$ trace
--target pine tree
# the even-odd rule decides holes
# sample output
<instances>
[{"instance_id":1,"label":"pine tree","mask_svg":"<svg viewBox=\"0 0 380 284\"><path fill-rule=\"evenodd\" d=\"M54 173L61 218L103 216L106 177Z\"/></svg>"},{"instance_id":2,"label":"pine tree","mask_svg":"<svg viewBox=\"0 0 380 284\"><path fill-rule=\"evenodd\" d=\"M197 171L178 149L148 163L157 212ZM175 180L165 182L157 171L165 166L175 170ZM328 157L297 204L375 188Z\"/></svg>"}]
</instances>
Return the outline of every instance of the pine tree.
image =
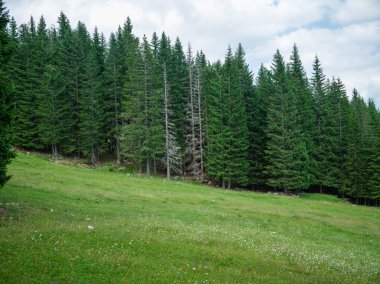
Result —
<instances>
[{"instance_id":1,"label":"pine tree","mask_svg":"<svg viewBox=\"0 0 380 284\"><path fill-rule=\"evenodd\" d=\"M314 175L316 180L315 182L319 185L320 191L322 194L322 189L325 184L324 183L325 168L326 164L325 159L325 153L328 149L328 136L326 128L328 126L328 122L326 119L326 112L330 112L327 108L332 105L328 105L326 93L326 85L325 76L322 69L321 64L317 56L316 55L313 65L313 74L311 79L311 83L313 98L314 111L316 119L315 125L313 128L314 146L313 157L315 161L315 166Z\"/></svg>"},{"instance_id":2,"label":"pine tree","mask_svg":"<svg viewBox=\"0 0 380 284\"><path fill-rule=\"evenodd\" d=\"M60 146L62 152L66 154L73 154L80 155L79 120L79 100L81 89L83 86L83 80L84 71L82 61L83 63L83 56L82 48L78 48L78 30L74 34L71 28L68 18L62 12L58 18L57 39L57 67L63 79L58 82L62 84L56 87L62 90L59 100L64 114L61 121L62 127L62 142ZM78 28L81 26L78 23Z\"/></svg>"},{"instance_id":3,"label":"pine tree","mask_svg":"<svg viewBox=\"0 0 380 284\"><path fill-rule=\"evenodd\" d=\"M203 103L202 89L201 58L198 52L194 62L190 44L188 49L187 60L189 81L188 94L189 92L187 107L188 132L186 144L187 166L186 170L198 181L202 182L204 177L204 127L203 120L204 122Z\"/></svg>"},{"instance_id":4,"label":"pine tree","mask_svg":"<svg viewBox=\"0 0 380 284\"><path fill-rule=\"evenodd\" d=\"M224 147L223 143L222 134L226 125L222 125L223 114L222 109L224 106L222 99L222 85L221 64L219 61L212 65L208 66L205 70L203 78L204 85L204 89L203 93L206 98L207 126L206 138L207 142L206 147L206 156L205 167L207 175L209 179L219 184L223 182L223 173L224 169L222 151Z\"/></svg>"},{"instance_id":5,"label":"pine tree","mask_svg":"<svg viewBox=\"0 0 380 284\"><path fill-rule=\"evenodd\" d=\"M250 176L250 183L253 185L263 186L266 182L265 170L267 161L265 152L267 140L266 132L267 124L267 115L268 99L271 95L273 91L270 72L261 64L256 82L256 88L254 93L252 105L253 105L250 122L250 159L251 163Z\"/></svg>"},{"instance_id":6,"label":"pine tree","mask_svg":"<svg viewBox=\"0 0 380 284\"><path fill-rule=\"evenodd\" d=\"M45 46L47 54L47 62L48 62L43 71L43 84L38 106L41 114L41 118L39 126L42 142L46 145L50 146L53 158L57 158L60 156L59 147L63 140L64 129L64 125L62 125L62 121L64 121L65 112L61 102L63 90L62 87L64 85L62 81L63 77L57 65L57 33L55 29L52 29L49 33L49 43Z\"/></svg>"},{"instance_id":7,"label":"pine tree","mask_svg":"<svg viewBox=\"0 0 380 284\"><path fill-rule=\"evenodd\" d=\"M367 198L378 201L380 198L380 114L376 107L375 103L371 98L368 103L368 117L369 121L367 137L368 142L368 146L366 156L366 161L367 167L366 172L367 182L366 186L368 189L368 193Z\"/></svg>"},{"instance_id":8,"label":"pine tree","mask_svg":"<svg viewBox=\"0 0 380 284\"><path fill-rule=\"evenodd\" d=\"M182 151L182 157L184 157L184 153L186 138L186 129L187 121L185 109L186 109L188 88L188 68L185 55L183 49L182 44L178 37L177 37L175 42L172 48L171 55L172 58L168 64L167 68L171 68L170 75L171 73L171 78L169 78L170 84L171 102L173 109L173 114L172 121L174 125L179 147L181 147Z\"/></svg>"},{"instance_id":9,"label":"pine tree","mask_svg":"<svg viewBox=\"0 0 380 284\"><path fill-rule=\"evenodd\" d=\"M366 105L363 99L355 88L352 93L351 106L351 114L349 124L349 130L348 134L349 142L347 146L347 152L345 166L345 190L349 195L356 200L357 204L361 198L365 198L368 194L366 185L367 181L366 171L367 167L366 162L366 149L367 145L366 135L368 132L368 121Z\"/></svg>"},{"instance_id":10,"label":"pine tree","mask_svg":"<svg viewBox=\"0 0 380 284\"><path fill-rule=\"evenodd\" d=\"M139 48L139 43L136 38L132 46L132 42L129 43L128 53L126 59L126 63L128 67L124 89L123 106L123 111L122 116L124 123L121 133L122 141L122 149L123 157L135 164L140 165L140 171L142 171L142 163L144 159L142 151L144 139L145 138L144 127L145 120L144 119L144 73L142 57Z\"/></svg>"},{"instance_id":11,"label":"pine tree","mask_svg":"<svg viewBox=\"0 0 380 284\"><path fill-rule=\"evenodd\" d=\"M16 49L16 53L14 58L15 70L14 78L15 80L15 96L14 94L16 108L15 113L14 133L15 139L15 144L22 147L38 149L43 147L38 129L39 120L41 115L35 107L38 103L40 91L41 93L42 79L41 75L45 64L41 62L42 58L40 48L37 44L39 40L42 36L37 35L35 23L32 16L28 25L21 25L19 32L19 48ZM40 30L45 28L40 26ZM40 31L41 34L46 31Z\"/></svg>"},{"instance_id":12,"label":"pine tree","mask_svg":"<svg viewBox=\"0 0 380 284\"><path fill-rule=\"evenodd\" d=\"M6 31L7 25L9 21L9 16L5 6L2 0L0 0L0 125L1 123L0 132L0 188L3 187L10 177L7 174L7 167L14 155L11 144L12 140L12 135L11 131L13 110L12 101L12 88L6 75L4 68L6 66L12 55L12 45L11 40Z\"/></svg>"},{"instance_id":13,"label":"pine tree","mask_svg":"<svg viewBox=\"0 0 380 284\"><path fill-rule=\"evenodd\" d=\"M79 95L79 124L80 150L86 158L87 157L92 165L96 165L98 160L99 154L103 153L104 147L101 127L102 125L102 104L101 100L102 96L103 60L104 53L101 44L100 37L96 28L92 40L90 38L84 26L83 27L83 45L84 50L89 50L84 59L84 79L82 92Z\"/></svg>"},{"instance_id":14,"label":"pine tree","mask_svg":"<svg viewBox=\"0 0 380 284\"><path fill-rule=\"evenodd\" d=\"M246 119L246 125L247 129L243 126L244 130L242 131L243 136L247 136L249 140L242 143L248 144L248 157L243 154L241 160L243 167L243 171L246 171L247 161L243 161L248 158L249 168L249 181L251 181L252 172L255 166L254 155L254 146L253 148L255 138L253 133L255 126L254 117L255 107L257 107L254 103L254 98L253 77L248 65L245 60L245 52L241 44L239 43L235 56L237 67L239 86L243 95L244 105L244 110L240 108L241 114L241 118L244 124L243 117L247 118ZM247 147L246 145L243 147Z\"/></svg>"},{"instance_id":15,"label":"pine tree","mask_svg":"<svg viewBox=\"0 0 380 284\"><path fill-rule=\"evenodd\" d=\"M309 161L306 165L310 168L305 169L305 173L309 179L308 183L311 184L314 182L313 169L312 152L314 148L313 141L313 127L315 124L315 119L313 109L313 99L307 76L301 61L296 43L294 44L288 67L289 87L291 92L295 98L298 116L298 124L300 127L300 138L305 145L307 153L305 158Z\"/></svg>"},{"instance_id":16,"label":"pine tree","mask_svg":"<svg viewBox=\"0 0 380 284\"><path fill-rule=\"evenodd\" d=\"M235 58L232 54L231 48L228 49L225 62L222 68L222 94L221 99L223 102L223 108L219 110L222 112L222 125L224 125L221 135L222 145L223 148L220 154L223 160L223 172L221 176L222 182L222 187L227 181L227 187L230 188L232 184L239 185L246 185L248 182L249 163L248 158L248 133L243 92L239 80L239 67L238 60L240 60L239 55Z\"/></svg>"},{"instance_id":17,"label":"pine tree","mask_svg":"<svg viewBox=\"0 0 380 284\"><path fill-rule=\"evenodd\" d=\"M155 158L162 156L164 147L164 131L162 121L162 92L157 83L156 78L157 77L153 53L145 36L144 37L141 49L143 64L143 74L144 78L143 82L144 86L143 109L144 117L144 130L143 155L146 161L146 172L148 176L150 174L151 162L154 165ZM153 172L156 172L155 167Z\"/></svg>"},{"instance_id":18,"label":"pine tree","mask_svg":"<svg viewBox=\"0 0 380 284\"><path fill-rule=\"evenodd\" d=\"M305 189L309 187L310 178L307 171L310 161L308 156L306 143L301 138L301 129L298 123L299 119L297 113L295 96L290 90L285 64L280 52L278 50L274 56L272 67L274 93L270 96L267 115L268 122L266 132L268 139L266 151L267 166L266 171L268 185L285 191Z\"/></svg>"},{"instance_id":19,"label":"pine tree","mask_svg":"<svg viewBox=\"0 0 380 284\"><path fill-rule=\"evenodd\" d=\"M181 164L180 147L178 147L174 131L174 125L171 121L171 113L170 96L169 98L170 91L168 82L167 77L167 72L166 65L164 62L163 69L163 75L164 97L164 107L165 129L165 156L164 163L166 167L167 179L170 179L172 170L174 172L181 172Z\"/></svg>"},{"instance_id":20,"label":"pine tree","mask_svg":"<svg viewBox=\"0 0 380 284\"><path fill-rule=\"evenodd\" d=\"M110 150L116 154L116 161L119 165L121 161L120 154L120 140L119 142L120 134L121 121L120 117L121 109L122 88L124 80L122 71L123 67L123 61L120 57L121 52L120 47L119 37L112 33L110 37L108 51L106 58L105 69L105 86L106 86L104 102L104 119L103 128L109 140L109 144Z\"/></svg>"}]
</instances>

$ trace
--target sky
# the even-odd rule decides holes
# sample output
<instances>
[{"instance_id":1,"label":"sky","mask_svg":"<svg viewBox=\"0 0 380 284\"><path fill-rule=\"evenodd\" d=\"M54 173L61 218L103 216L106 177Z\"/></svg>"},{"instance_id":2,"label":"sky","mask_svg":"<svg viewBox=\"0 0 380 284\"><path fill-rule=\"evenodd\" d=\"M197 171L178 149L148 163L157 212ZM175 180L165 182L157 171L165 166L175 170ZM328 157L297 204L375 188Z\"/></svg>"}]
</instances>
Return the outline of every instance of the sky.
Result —
<instances>
[{"instance_id":1,"label":"sky","mask_svg":"<svg viewBox=\"0 0 380 284\"><path fill-rule=\"evenodd\" d=\"M74 28L78 21L83 21L91 32L96 27L108 38L111 32L115 32L118 26L123 24L128 15L131 19L135 35L141 37L145 34L149 39L154 31L160 34L163 30L174 41L178 35L184 47L190 42L194 50L203 50L210 62L224 58L229 44L234 50L240 42L245 49L247 62L255 75L262 62L269 68L277 47L288 62L293 43L297 44L307 75L311 76L313 59L318 55L327 78L339 77L345 85L349 96L354 86L365 99L373 98L380 109L380 0L196 0L55 0L5 0L6 5L18 24L27 23L32 15L36 20L43 15L49 27L56 24L59 13L63 10Z\"/></svg>"}]
</instances>

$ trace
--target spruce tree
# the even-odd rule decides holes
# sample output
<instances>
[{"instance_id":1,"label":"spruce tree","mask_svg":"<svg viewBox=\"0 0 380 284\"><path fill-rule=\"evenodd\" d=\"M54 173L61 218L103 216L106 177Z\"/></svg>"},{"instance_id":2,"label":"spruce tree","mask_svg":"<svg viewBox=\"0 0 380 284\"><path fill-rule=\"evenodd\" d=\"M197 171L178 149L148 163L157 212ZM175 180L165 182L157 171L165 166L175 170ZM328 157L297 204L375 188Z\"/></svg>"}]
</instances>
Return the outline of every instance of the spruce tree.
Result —
<instances>
[{"instance_id":1,"label":"spruce tree","mask_svg":"<svg viewBox=\"0 0 380 284\"><path fill-rule=\"evenodd\" d=\"M223 180L224 163L223 156L224 142L222 138L222 134L226 126L222 124L223 116L222 108L224 107L224 102L222 99L222 86L221 63L219 61L214 64L207 67L204 73L204 94L206 98L207 114L207 127L206 138L207 142L206 147L206 156L205 167L208 178L212 181L218 184L222 184Z\"/></svg>"},{"instance_id":2,"label":"spruce tree","mask_svg":"<svg viewBox=\"0 0 380 284\"><path fill-rule=\"evenodd\" d=\"M62 123L66 114L62 103L63 85L63 77L57 65L57 31L53 28L49 33L49 43L45 46L46 50L47 62L48 62L43 71L43 83L38 106L41 114L41 119L39 125L39 130L41 134L42 142L49 147L51 147L51 151L53 158L58 158L60 155L59 147L63 140L63 136L65 127Z\"/></svg>"},{"instance_id":3,"label":"spruce tree","mask_svg":"<svg viewBox=\"0 0 380 284\"><path fill-rule=\"evenodd\" d=\"M185 55L183 49L182 44L178 36L172 48L171 57L172 57L168 67L172 69L170 73L171 73L171 78L169 79L171 88L171 95L172 99L171 102L173 109L173 115L172 120L175 127L176 135L178 142L179 148L180 146L183 152L185 148L186 134L186 128L187 122L185 108L186 110L188 87L188 68ZM184 153L181 154L184 158Z\"/></svg>"},{"instance_id":4,"label":"spruce tree","mask_svg":"<svg viewBox=\"0 0 380 284\"><path fill-rule=\"evenodd\" d=\"M366 185L367 181L366 172L367 167L365 158L366 150L366 134L368 131L368 120L366 106L365 102L356 89L354 89L352 94L351 105L351 112L349 120L349 124L348 137L349 141L347 147L347 152L345 162L345 179L344 183L345 191L351 198L354 198L357 203L368 194Z\"/></svg>"},{"instance_id":5,"label":"spruce tree","mask_svg":"<svg viewBox=\"0 0 380 284\"><path fill-rule=\"evenodd\" d=\"M79 95L79 134L80 140L79 145L81 153L89 160L91 164L96 165L98 161L99 155L103 152L104 148L102 132L101 125L102 127L102 86L103 72L102 68L104 54L101 44L100 37L96 28L92 40L90 38L84 26L83 28L83 45L84 50L89 50L84 59L84 77L83 88Z\"/></svg>"},{"instance_id":6,"label":"spruce tree","mask_svg":"<svg viewBox=\"0 0 380 284\"><path fill-rule=\"evenodd\" d=\"M15 64L15 96L15 120L14 129L15 144L22 147L38 149L43 147L40 135L38 131L38 126L41 115L36 107L38 102L42 84L42 79L41 74L43 74L44 63L40 62L43 58L39 50L41 47L37 45L39 38L33 17L31 17L28 25L22 24L19 30L19 46L16 51L13 63Z\"/></svg>"},{"instance_id":7,"label":"spruce tree","mask_svg":"<svg viewBox=\"0 0 380 284\"><path fill-rule=\"evenodd\" d=\"M221 99L223 102L223 106L220 110L223 116L221 123L224 126L221 134L222 146L222 150L220 154L223 160L223 172L221 176L222 182L222 187L227 181L227 187L230 188L232 184L239 185L246 185L248 182L249 163L248 158L248 133L243 92L240 84L239 77L239 55L234 57L229 46L227 53L221 72L222 76L222 93Z\"/></svg>"},{"instance_id":8,"label":"spruce tree","mask_svg":"<svg viewBox=\"0 0 380 284\"><path fill-rule=\"evenodd\" d=\"M162 104L163 106L162 92L157 83L157 78L156 67L153 53L145 36L144 36L141 48L143 68L143 80L144 90L143 103L144 127L143 156L146 162L146 172L148 176L153 162L153 170L156 174L155 161L156 157L162 156L164 152L164 131L162 121L162 111L163 113Z\"/></svg>"},{"instance_id":9,"label":"spruce tree","mask_svg":"<svg viewBox=\"0 0 380 284\"><path fill-rule=\"evenodd\" d=\"M328 133L326 133L328 124L329 123L326 119L326 112L331 112L327 108L332 106L327 103L326 86L325 76L319 60L316 55L313 65L313 72L311 80L311 84L313 97L313 102L315 117L315 124L313 128L314 145L313 156L315 162L314 165L315 165L314 169L315 183L319 186L321 194L324 184L324 177L327 169L323 168L326 166L325 158L325 154L328 149Z\"/></svg>"},{"instance_id":10,"label":"spruce tree","mask_svg":"<svg viewBox=\"0 0 380 284\"><path fill-rule=\"evenodd\" d=\"M180 147L178 146L174 130L174 125L171 121L171 113L172 113L170 101L170 87L167 79L167 75L166 62L163 65L163 76L164 98L164 113L163 111L165 122L165 152L164 163L166 167L166 173L167 179L171 179L171 172L177 172L177 173L181 171L181 164L182 164L180 152Z\"/></svg>"},{"instance_id":11,"label":"spruce tree","mask_svg":"<svg viewBox=\"0 0 380 284\"><path fill-rule=\"evenodd\" d=\"M241 120L244 124L244 122L242 118L245 117L247 130L244 125L241 134L248 137L248 142L243 138L244 149L248 143L248 157L246 154L242 154L241 161L243 167L243 171L246 171L247 161L243 161L248 159L249 167L249 181L252 181L251 177L255 167L254 154L254 146L253 148L255 138L253 132L255 127L254 116L256 106L254 100L253 76L245 59L245 52L241 44L239 43L235 56L239 87L242 93L243 98L244 102L244 110L241 109Z\"/></svg>"},{"instance_id":12,"label":"spruce tree","mask_svg":"<svg viewBox=\"0 0 380 284\"><path fill-rule=\"evenodd\" d=\"M367 135L368 145L366 156L367 162L366 161L367 167L366 172L367 182L366 186L368 189L368 198L377 201L380 199L380 116L379 112L376 108L375 102L371 98L368 103L368 110L369 126Z\"/></svg>"},{"instance_id":13,"label":"spruce tree","mask_svg":"<svg viewBox=\"0 0 380 284\"><path fill-rule=\"evenodd\" d=\"M0 188L3 187L10 177L7 174L7 167L14 155L14 153L11 145L12 141L12 132L11 134L13 107L12 104L12 87L6 75L5 67L9 61L12 55L12 46L10 37L8 35L6 30L9 19L8 12L2 0L0 0L0 126L1 124L0 131Z\"/></svg>"},{"instance_id":14,"label":"spruce tree","mask_svg":"<svg viewBox=\"0 0 380 284\"><path fill-rule=\"evenodd\" d=\"M109 149L116 154L116 161L119 165L121 161L120 154L120 133L121 121L120 117L121 109L121 103L123 84L125 79L122 72L123 68L123 61L120 57L121 52L120 47L119 37L112 33L110 37L107 55L105 65L105 92L104 105L104 119L103 128L109 140Z\"/></svg>"},{"instance_id":15,"label":"spruce tree","mask_svg":"<svg viewBox=\"0 0 380 284\"><path fill-rule=\"evenodd\" d=\"M297 46L294 44L291 56L290 57L290 61L287 67L288 70L289 90L295 98L298 116L298 124L300 127L300 138L306 147L306 159L310 162L307 162L308 168L305 169L305 173L309 179L308 183L310 184L314 183L313 170L312 152L314 148L313 137L313 126L315 125L315 121L313 109L313 99L311 90L306 73L302 64Z\"/></svg>"},{"instance_id":16,"label":"spruce tree","mask_svg":"<svg viewBox=\"0 0 380 284\"><path fill-rule=\"evenodd\" d=\"M269 99L267 116L268 122L266 132L268 139L266 151L267 167L266 166L267 184L278 189L284 190L286 194L290 190L297 190L309 188L310 177L308 171L310 161L307 151L307 146L301 135L301 130L296 105L296 99L290 88L284 60L278 50L274 56L272 67L273 79L273 93Z\"/></svg>"},{"instance_id":17,"label":"spruce tree","mask_svg":"<svg viewBox=\"0 0 380 284\"><path fill-rule=\"evenodd\" d=\"M188 128L187 126L188 131L186 145L186 169L197 181L203 182L204 172L204 121L202 85L202 79L201 64L202 64L200 55L198 52L194 61L192 54L191 47L189 44L187 57L188 73L188 84L189 82L188 91L187 114Z\"/></svg>"},{"instance_id":18,"label":"spruce tree","mask_svg":"<svg viewBox=\"0 0 380 284\"><path fill-rule=\"evenodd\" d=\"M267 161L265 152L267 140L266 132L267 124L267 116L268 100L273 91L273 87L270 72L262 64L257 75L255 92L253 94L253 107L250 122L250 160L251 164L250 173L250 183L253 185L263 186L266 182L265 170Z\"/></svg>"},{"instance_id":19,"label":"spruce tree","mask_svg":"<svg viewBox=\"0 0 380 284\"><path fill-rule=\"evenodd\" d=\"M80 153L79 122L79 101L81 89L83 86L83 79L84 71L82 61L83 63L83 49L78 47L78 43L79 39L78 32L74 34L71 28L70 23L66 15L61 12L61 13L58 19L57 38L57 67L59 68L59 72L62 76L62 80L59 81L60 85L56 87L62 89L59 100L64 114L61 121L62 127L62 136L61 151L66 154L74 154L79 157ZM78 23L78 30L80 25Z\"/></svg>"}]
</instances>

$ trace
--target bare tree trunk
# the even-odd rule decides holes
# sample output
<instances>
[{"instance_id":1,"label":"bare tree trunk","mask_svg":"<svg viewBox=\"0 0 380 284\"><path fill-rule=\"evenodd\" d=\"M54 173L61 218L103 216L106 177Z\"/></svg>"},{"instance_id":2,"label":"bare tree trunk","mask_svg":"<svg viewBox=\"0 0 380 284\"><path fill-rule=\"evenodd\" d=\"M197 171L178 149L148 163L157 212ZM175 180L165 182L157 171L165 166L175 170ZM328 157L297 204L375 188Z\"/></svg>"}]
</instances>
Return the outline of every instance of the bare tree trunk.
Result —
<instances>
[{"instance_id":1,"label":"bare tree trunk","mask_svg":"<svg viewBox=\"0 0 380 284\"><path fill-rule=\"evenodd\" d=\"M203 137L202 118L201 99L201 82L200 84L201 78L199 63L197 67L198 77L197 83L198 93L198 102L199 130L199 141L200 161L200 182L203 182L204 178L204 174L203 155Z\"/></svg>"},{"instance_id":2,"label":"bare tree trunk","mask_svg":"<svg viewBox=\"0 0 380 284\"><path fill-rule=\"evenodd\" d=\"M149 134L148 131L148 99L147 80L147 65L145 60L144 62L144 102L145 120L145 126L146 136L147 138ZM150 161L148 157L146 160L146 173L149 177L150 175Z\"/></svg>"},{"instance_id":3,"label":"bare tree trunk","mask_svg":"<svg viewBox=\"0 0 380 284\"><path fill-rule=\"evenodd\" d=\"M52 155L54 159L57 159L59 155L58 154L57 144L53 143L52 146Z\"/></svg>"},{"instance_id":4,"label":"bare tree trunk","mask_svg":"<svg viewBox=\"0 0 380 284\"><path fill-rule=\"evenodd\" d=\"M147 176L150 176L150 159L146 159L146 172Z\"/></svg>"},{"instance_id":5,"label":"bare tree trunk","mask_svg":"<svg viewBox=\"0 0 380 284\"><path fill-rule=\"evenodd\" d=\"M193 172L192 174L194 174L195 168L195 153L196 151L195 146L196 148L195 141L195 124L194 105L194 101L193 82L192 57L190 44L189 43L188 50L188 56L189 76L189 85L190 105L190 114L191 134L191 168Z\"/></svg>"},{"instance_id":6,"label":"bare tree trunk","mask_svg":"<svg viewBox=\"0 0 380 284\"><path fill-rule=\"evenodd\" d=\"M96 165L97 164L97 160L94 147L93 145L91 151L91 156L90 161L92 165Z\"/></svg>"},{"instance_id":7,"label":"bare tree trunk","mask_svg":"<svg viewBox=\"0 0 380 284\"><path fill-rule=\"evenodd\" d=\"M167 178L169 181L170 177L170 168L169 149L169 126L168 107L168 92L167 81L166 64L164 64L164 75L163 73L164 79L164 102L165 122L165 128L166 148L166 162Z\"/></svg>"},{"instance_id":8,"label":"bare tree trunk","mask_svg":"<svg viewBox=\"0 0 380 284\"><path fill-rule=\"evenodd\" d=\"M227 184L228 184L228 188L230 191L231 187L231 181L229 180Z\"/></svg>"},{"instance_id":9,"label":"bare tree trunk","mask_svg":"<svg viewBox=\"0 0 380 284\"><path fill-rule=\"evenodd\" d=\"M153 162L153 166L154 174L157 174L157 167L156 162L156 158L154 158Z\"/></svg>"},{"instance_id":10,"label":"bare tree trunk","mask_svg":"<svg viewBox=\"0 0 380 284\"><path fill-rule=\"evenodd\" d=\"M116 74L115 65L113 66L114 78L114 102L115 120L115 128L116 134L115 132L116 151L116 160L117 164L120 164L120 154L119 135L119 126L118 115L119 117L118 110L118 99L117 95L116 78L115 79Z\"/></svg>"},{"instance_id":11,"label":"bare tree trunk","mask_svg":"<svg viewBox=\"0 0 380 284\"><path fill-rule=\"evenodd\" d=\"M319 185L319 193L323 194L321 193L323 193L322 185Z\"/></svg>"},{"instance_id":12,"label":"bare tree trunk","mask_svg":"<svg viewBox=\"0 0 380 284\"><path fill-rule=\"evenodd\" d=\"M223 177L222 182L222 188L225 189L225 181Z\"/></svg>"}]
</instances>

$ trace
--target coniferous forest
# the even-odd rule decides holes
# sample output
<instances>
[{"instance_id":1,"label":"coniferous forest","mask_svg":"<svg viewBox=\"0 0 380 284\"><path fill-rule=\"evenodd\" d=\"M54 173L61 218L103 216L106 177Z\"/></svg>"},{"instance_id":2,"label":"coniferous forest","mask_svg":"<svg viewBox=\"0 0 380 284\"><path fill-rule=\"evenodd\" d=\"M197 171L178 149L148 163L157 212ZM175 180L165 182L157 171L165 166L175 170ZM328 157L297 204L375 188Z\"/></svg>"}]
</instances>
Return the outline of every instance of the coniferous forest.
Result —
<instances>
[{"instance_id":1,"label":"coniferous forest","mask_svg":"<svg viewBox=\"0 0 380 284\"><path fill-rule=\"evenodd\" d=\"M242 187L261 190L277 190L285 193L305 191L335 192L358 203L380 206L380 113L373 100L364 101L358 90L347 90L339 78L326 78L320 59L315 57L311 78L307 77L296 44L289 59L283 57L279 51L275 51L270 69L261 64L256 77L251 71L245 59L245 52L241 45L234 51L228 46L224 60L210 63L203 52L194 50L189 43L185 45L178 38L173 41L165 33L139 38L133 32L133 27L130 18L107 39L96 29L91 33L81 21L74 28L62 12L56 26L48 28L42 16L36 23L32 17L28 24L18 25L12 17L9 22L0 20L0 26L7 34L1 34L0 88L1 96L0 107L2 117L13 106L12 145L26 149L48 151L56 158L65 155L84 158L95 166L103 157L112 155L118 164L130 164L143 174L165 173L168 179L172 175L183 175L200 182L208 182L224 188ZM0 146L8 145L11 138L3 121L11 121L8 115L2 119ZM12 53L7 62L2 60L10 49ZM0 159L5 161L12 157L10 153ZM7 39L9 48L3 48Z\"/></svg>"}]
</instances>

